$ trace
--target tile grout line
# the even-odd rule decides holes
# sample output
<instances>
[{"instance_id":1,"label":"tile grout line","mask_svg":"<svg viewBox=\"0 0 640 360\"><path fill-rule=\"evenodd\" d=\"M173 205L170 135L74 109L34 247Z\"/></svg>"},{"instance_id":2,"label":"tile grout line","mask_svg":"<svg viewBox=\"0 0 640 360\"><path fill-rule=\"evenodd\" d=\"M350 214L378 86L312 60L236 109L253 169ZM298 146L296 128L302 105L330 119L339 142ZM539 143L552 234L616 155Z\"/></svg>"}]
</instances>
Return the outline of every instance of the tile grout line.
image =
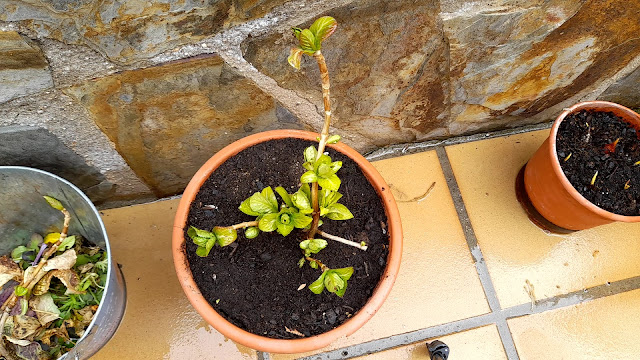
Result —
<instances>
[{"instance_id":1,"label":"tile grout line","mask_svg":"<svg viewBox=\"0 0 640 360\"><path fill-rule=\"evenodd\" d=\"M474 231L458 184L445 148L441 146L436 148L436 152L450 192L467 243L472 256L474 260L474 264L491 311L501 314L501 307L485 261ZM518 360L519 358L513 339L505 318L501 317L496 323L503 346L509 360Z\"/></svg>"},{"instance_id":2,"label":"tile grout line","mask_svg":"<svg viewBox=\"0 0 640 360\"><path fill-rule=\"evenodd\" d=\"M614 282L545 299L540 300L533 305L529 303L518 305L494 312L489 313L413 331L403 334L395 335L362 343L302 358L299 360L334 360L345 359L367 355L436 338L482 327L493 324L497 326L500 322L504 322L505 329L509 331L506 320L570 307L576 305L586 303L590 301L626 292L640 289L640 276Z\"/></svg>"}]
</instances>

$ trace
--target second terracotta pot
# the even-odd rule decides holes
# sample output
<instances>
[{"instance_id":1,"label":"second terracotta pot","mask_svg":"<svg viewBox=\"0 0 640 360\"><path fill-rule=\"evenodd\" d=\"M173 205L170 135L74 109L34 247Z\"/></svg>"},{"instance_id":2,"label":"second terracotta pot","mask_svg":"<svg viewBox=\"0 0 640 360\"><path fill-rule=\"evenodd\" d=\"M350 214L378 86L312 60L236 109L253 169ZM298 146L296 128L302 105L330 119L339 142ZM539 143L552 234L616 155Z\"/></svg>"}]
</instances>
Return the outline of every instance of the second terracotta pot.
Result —
<instances>
[{"instance_id":1,"label":"second terracotta pot","mask_svg":"<svg viewBox=\"0 0 640 360\"><path fill-rule=\"evenodd\" d=\"M582 110L589 110L603 112L611 112L640 128L640 116L632 110L618 104L602 101L590 101L576 104L562 112L558 117L553 125L550 135L529 161L524 172L524 183L527 194L532 204L539 213L547 220L558 227L570 230L582 230L617 221L626 222L640 222L640 216L624 216L609 212L595 205L581 195L571 184L563 172L556 154L556 138L560 124L567 115Z\"/></svg>"},{"instance_id":2,"label":"second terracotta pot","mask_svg":"<svg viewBox=\"0 0 640 360\"><path fill-rule=\"evenodd\" d=\"M218 314L202 295L193 279L185 250L185 238L184 233L190 206L203 183L218 167L228 159L246 148L256 144L275 139L294 138L314 141L319 134L294 130L275 130L252 135L237 141L226 147L217 153L199 169L190 182L184 192L176 213L172 239L172 251L178 279L188 299L200 315L219 332L238 343L257 350L276 353L300 353L325 347L338 338L350 335L358 329L376 313L390 292L399 270L402 250L402 231L398 208L387 184L371 164L360 154L343 143L328 146L346 155L356 162L380 197L387 216L389 237L389 251L386 268L370 299L354 316L338 327L322 334L306 338L289 340L275 339L250 333L234 325Z\"/></svg>"}]
</instances>

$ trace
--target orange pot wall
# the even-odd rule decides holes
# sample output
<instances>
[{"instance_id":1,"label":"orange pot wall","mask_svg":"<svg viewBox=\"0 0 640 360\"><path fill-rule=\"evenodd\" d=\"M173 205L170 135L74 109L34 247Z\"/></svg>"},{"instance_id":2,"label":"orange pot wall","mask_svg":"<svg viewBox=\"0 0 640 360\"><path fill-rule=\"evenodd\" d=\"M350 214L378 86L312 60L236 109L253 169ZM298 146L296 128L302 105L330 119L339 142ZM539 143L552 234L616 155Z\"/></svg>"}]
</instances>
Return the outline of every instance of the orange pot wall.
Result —
<instances>
[{"instance_id":1,"label":"orange pot wall","mask_svg":"<svg viewBox=\"0 0 640 360\"><path fill-rule=\"evenodd\" d=\"M581 230L617 221L628 222L640 222L640 216L624 216L615 214L602 209L593 204L576 191L563 173L556 155L556 138L559 126L563 119L570 113L582 110L610 111L623 118L640 128L640 116L631 110L618 104L601 101L591 101L577 104L566 110L557 118L553 126L549 137L531 158L526 167L524 176L525 188L531 201L538 212L548 220L558 226L572 230Z\"/></svg>"},{"instance_id":2,"label":"orange pot wall","mask_svg":"<svg viewBox=\"0 0 640 360\"><path fill-rule=\"evenodd\" d=\"M172 239L172 250L175 266L179 281L188 299L201 316L219 332L238 343L257 350L276 353L300 353L325 347L338 338L350 335L358 329L376 313L390 292L399 270L402 250L402 231L399 213L394 199L385 181L370 163L359 153L342 143L329 146L348 156L357 163L382 200L388 220L389 240L389 252L386 269L371 298L359 312L340 326L328 332L308 338L289 340L274 339L252 334L233 325L216 312L203 297L193 279L185 251L184 231L190 206L202 184L219 165L245 148L269 140L287 138L297 138L314 141L319 134L294 130L275 130L252 135L234 142L217 153L201 167L191 180L184 192L176 213Z\"/></svg>"}]
</instances>

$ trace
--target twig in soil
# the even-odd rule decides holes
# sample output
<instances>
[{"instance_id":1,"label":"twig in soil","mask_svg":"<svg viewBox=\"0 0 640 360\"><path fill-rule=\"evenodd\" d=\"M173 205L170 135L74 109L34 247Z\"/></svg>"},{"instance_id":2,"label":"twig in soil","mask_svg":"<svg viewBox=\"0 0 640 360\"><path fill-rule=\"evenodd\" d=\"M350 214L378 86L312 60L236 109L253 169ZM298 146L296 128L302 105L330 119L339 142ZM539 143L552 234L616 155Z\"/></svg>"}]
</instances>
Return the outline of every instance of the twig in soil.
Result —
<instances>
[{"instance_id":1,"label":"twig in soil","mask_svg":"<svg viewBox=\"0 0 640 360\"><path fill-rule=\"evenodd\" d=\"M294 329L289 329L289 328L285 326L285 331L289 333L293 334L297 336L304 337L304 334Z\"/></svg>"},{"instance_id":2,"label":"twig in soil","mask_svg":"<svg viewBox=\"0 0 640 360\"><path fill-rule=\"evenodd\" d=\"M397 200L397 202L407 203L412 202L420 202L426 199L436 185L436 182L433 182L430 186L426 191L426 192L421 195L420 195L408 200ZM407 196L404 193L397 189L394 189L404 196L402 197Z\"/></svg>"},{"instance_id":3,"label":"twig in soil","mask_svg":"<svg viewBox=\"0 0 640 360\"><path fill-rule=\"evenodd\" d=\"M591 186L594 186L598 173L598 171L596 171L590 182Z\"/></svg>"},{"instance_id":4,"label":"twig in soil","mask_svg":"<svg viewBox=\"0 0 640 360\"><path fill-rule=\"evenodd\" d=\"M333 235L320 230L318 230L317 233L322 236L328 239L340 242L341 243L355 247L366 251L368 247L364 242L361 243L357 243L343 238L338 236Z\"/></svg>"},{"instance_id":5,"label":"twig in soil","mask_svg":"<svg viewBox=\"0 0 640 360\"><path fill-rule=\"evenodd\" d=\"M364 264L365 272L367 277L369 277L368 266L368 262L365 261Z\"/></svg>"}]
</instances>

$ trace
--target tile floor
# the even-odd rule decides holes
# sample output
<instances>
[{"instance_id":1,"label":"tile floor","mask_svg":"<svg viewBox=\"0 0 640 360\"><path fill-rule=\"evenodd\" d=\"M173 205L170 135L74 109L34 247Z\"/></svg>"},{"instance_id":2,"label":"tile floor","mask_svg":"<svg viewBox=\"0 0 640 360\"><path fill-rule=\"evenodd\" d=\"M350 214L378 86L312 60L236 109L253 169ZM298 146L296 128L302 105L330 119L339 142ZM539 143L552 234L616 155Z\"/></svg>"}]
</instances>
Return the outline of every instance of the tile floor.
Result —
<instances>
[{"instance_id":1,"label":"tile floor","mask_svg":"<svg viewBox=\"0 0 640 360\"><path fill-rule=\"evenodd\" d=\"M398 279L387 301L371 321L350 337L340 339L327 348L312 353L289 355L259 353L228 340L203 321L186 300L174 273L170 250L173 216L178 200L171 200L102 212L116 260L121 264L127 282L128 304L124 319L116 335L94 358L99 360L116 359L333 359L352 358L369 360L388 359L429 359L425 343L437 338L451 347L450 360L477 359L639 359L640 347L637 337L640 330L640 250L640 224L615 224L562 236L548 235L531 224L515 199L513 188L515 175L548 134L548 129L465 143L375 162L376 167L388 182L398 202L404 229L403 259ZM436 186L422 201L410 201L424 193L434 181Z\"/></svg>"}]
</instances>

